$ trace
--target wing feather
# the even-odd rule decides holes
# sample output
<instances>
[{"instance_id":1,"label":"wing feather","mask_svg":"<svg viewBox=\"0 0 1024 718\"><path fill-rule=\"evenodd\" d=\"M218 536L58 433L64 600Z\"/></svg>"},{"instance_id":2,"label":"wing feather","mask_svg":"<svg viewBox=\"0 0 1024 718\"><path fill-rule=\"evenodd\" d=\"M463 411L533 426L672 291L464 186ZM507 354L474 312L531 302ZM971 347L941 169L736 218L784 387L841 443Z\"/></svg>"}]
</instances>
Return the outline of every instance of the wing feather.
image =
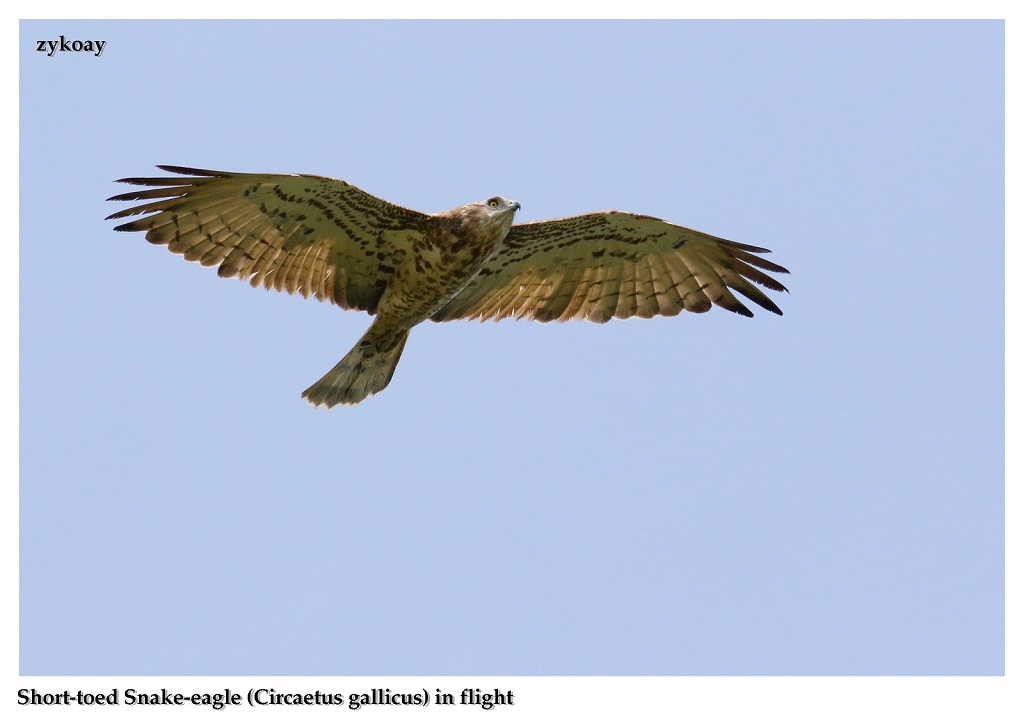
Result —
<instances>
[{"instance_id":1,"label":"wing feather","mask_svg":"<svg viewBox=\"0 0 1024 718\"><path fill-rule=\"evenodd\" d=\"M622 278L622 273L615 271L615 267L605 267L605 273L600 288L600 294L596 298L590 312L585 318L591 321L602 323L609 321L614 316L618 301Z\"/></svg>"},{"instance_id":2,"label":"wing feather","mask_svg":"<svg viewBox=\"0 0 1024 718\"><path fill-rule=\"evenodd\" d=\"M607 276L607 271L608 267L605 265L601 265L595 268L590 268L591 275L589 281L589 285L584 284L582 292L578 291L577 293L582 295L583 298L577 311L572 314L571 318L578 319L585 319L592 316L599 302Z\"/></svg>"},{"instance_id":3,"label":"wing feather","mask_svg":"<svg viewBox=\"0 0 1024 718\"><path fill-rule=\"evenodd\" d=\"M686 265L682 257L676 253L669 253L663 256L675 277L684 309L694 313L703 313L709 311L712 305L702 290L696 278Z\"/></svg>"},{"instance_id":4,"label":"wing feather","mask_svg":"<svg viewBox=\"0 0 1024 718\"><path fill-rule=\"evenodd\" d=\"M676 282L663 255L657 254L647 255L652 268L652 272L655 281L654 285L658 302L659 309L658 314L664 316L674 316L683 311L684 305L683 299L678 291Z\"/></svg>"},{"instance_id":5,"label":"wing feather","mask_svg":"<svg viewBox=\"0 0 1024 718\"><path fill-rule=\"evenodd\" d=\"M423 231L430 216L381 200L341 180L309 175L244 174L162 165L158 168L183 176L124 178L119 182L144 187L109 198L113 200L145 202L113 213L108 219L134 218L114 228L120 231L142 231L149 242L166 245L170 251L206 266L218 266L218 275L248 280L251 285L316 297L350 308L373 312L393 272L380 269L399 249L409 253L410 238Z\"/></svg>"},{"instance_id":6,"label":"wing feather","mask_svg":"<svg viewBox=\"0 0 1024 718\"><path fill-rule=\"evenodd\" d=\"M248 219L237 227L236 231L238 235L229 252L218 268L218 275L222 277L237 277L243 280L249 279L254 262L266 248L270 246L269 242L264 239L264 235L273 229L272 224L262 215L257 215Z\"/></svg>"},{"instance_id":7,"label":"wing feather","mask_svg":"<svg viewBox=\"0 0 1024 718\"><path fill-rule=\"evenodd\" d=\"M637 300L637 309L636 316L643 318L651 318L657 314L657 302L652 305L653 293L653 280L649 264L645 255L639 255L635 268L637 280L636 286Z\"/></svg>"},{"instance_id":8,"label":"wing feather","mask_svg":"<svg viewBox=\"0 0 1024 718\"><path fill-rule=\"evenodd\" d=\"M574 264L567 267L555 286L552 297L541 306L535 318L543 322L555 320L561 321L565 311L571 301L582 275L582 271L579 265ZM492 318L492 314L482 314L480 318Z\"/></svg>"},{"instance_id":9,"label":"wing feather","mask_svg":"<svg viewBox=\"0 0 1024 718\"><path fill-rule=\"evenodd\" d=\"M754 315L730 289L768 311L781 315L781 309L754 284L776 291L787 291L784 285L764 272L789 273L785 268L759 256L770 250L713 236L647 216L615 211L608 211L513 226L500 250L488 261L474 279L434 314L434 321L474 318L498 320L509 317L537 319L542 322L583 318L600 323L615 318L671 316L684 311L707 312L713 304L745 316Z\"/></svg>"},{"instance_id":10,"label":"wing feather","mask_svg":"<svg viewBox=\"0 0 1024 718\"><path fill-rule=\"evenodd\" d=\"M636 263L625 262L620 265L619 271L622 275L621 287L616 310L614 317L621 319L630 318L637 315L637 299L636 286L637 280Z\"/></svg>"},{"instance_id":11,"label":"wing feather","mask_svg":"<svg viewBox=\"0 0 1024 718\"><path fill-rule=\"evenodd\" d=\"M581 315L591 287L596 281L596 276L600 270L600 266L584 267L580 279L569 288L569 300L559 319L564 320L575 318Z\"/></svg>"},{"instance_id":12,"label":"wing feather","mask_svg":"<svg viewBox=\"0 0 1024 718\"><path fill-rule=\"evenodd\" d=\"M557 287L557 283L561 281L561 277L544 279L531 273L527 279L528 283L524 292L524 299L521 310L516 318L534 318L539 307L544 305L553 294Z\"/></svg>"},{"instance_id":13,"label":"wing feather","mask_svg":"<svg viewBox=\"0 0 1024 718\"><path fill-rule=\"evenodd\" d=\"M752 317L753 313L735 298L728 289L724 279L703 257L697 254L683 256L684 261L698 281L701 290L711 303L744 316Z\"/></svg>"}]
</instances>

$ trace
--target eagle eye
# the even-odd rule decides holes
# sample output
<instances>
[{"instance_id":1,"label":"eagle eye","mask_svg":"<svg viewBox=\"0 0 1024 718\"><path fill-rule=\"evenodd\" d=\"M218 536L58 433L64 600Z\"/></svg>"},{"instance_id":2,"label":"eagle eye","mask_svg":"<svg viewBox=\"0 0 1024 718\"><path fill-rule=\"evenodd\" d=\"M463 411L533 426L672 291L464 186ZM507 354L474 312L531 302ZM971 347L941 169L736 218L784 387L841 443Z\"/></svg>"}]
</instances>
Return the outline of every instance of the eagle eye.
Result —
<instances>
[{"instance_id":1,"label":"eagle eye","mask_svg":"<svg viewBox=\"0 0 1024 718\"><path fill-rule=\"evenodd\" d=\"M499 206L499 202L498 198L493 198L487 201L488 206L492 208L496 208Z\"/></svg>"}]
</instances>

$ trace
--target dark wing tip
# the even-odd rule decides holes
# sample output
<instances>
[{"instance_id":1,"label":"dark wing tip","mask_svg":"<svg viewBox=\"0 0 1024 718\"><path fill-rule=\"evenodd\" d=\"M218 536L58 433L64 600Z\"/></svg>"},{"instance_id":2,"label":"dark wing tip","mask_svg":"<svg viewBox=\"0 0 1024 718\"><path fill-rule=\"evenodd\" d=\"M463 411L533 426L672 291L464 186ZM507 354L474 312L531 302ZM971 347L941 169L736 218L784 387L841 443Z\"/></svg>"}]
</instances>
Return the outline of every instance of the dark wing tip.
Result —
<instances>
[{"instance_id":1,"label":"dark wing tip","mask_svg":"<svg viewBox=\"0 0 1024 718\"><path fill-rule=\"evenodd\" d=\"M783 314L782 310L768 297L759 292L747 294L745 291L744 295L757 304L757 305L766 310L777 315L782 316ZM781 290L788 292L783 286Z\"/></svg>"},{"instance_id":2,"label":"dark wing tip","mask_svg":"<svg viewBox=\"0 0 1024 718\"><path fill-rule=\"evenodd\" d=\"M193 179L200 178L219 178L230 177L232 173L170 165L156 165L157 168L174 174L185 175ZM189 183L189 179L174 177L129 177L116 180L116 182L138 185L155 186L177 186Z\"/></svg>"},{"instance_id":3,"label":"dark wing tip","mask_svg":"<svg viewBox=\"0 0 1024 718\"><path fill-rule=\"evenodd\" d=\"M754 317L754 313L747 307L741 303L737 303L737 305L732 305L718 304L728 310L745 317L752 318Z\"/></svg>"},{"instance_id":4,"label":"dark wing tip","mask_svg":"<svg viewBox=\"0 0 1024 718\"><path fill-rule=\"evenodd\" d=\"M741 243L725 239L717 238L717 241L723 246L743 252L761 254L771 253L770 249L760 247ZM740 254L740 258L755 266L777 273L790 274L790 272L787 268L759 257L751 258L744 258Z\"/></svg>"},{"instance_id":5,"label":"dark wing tip","mask_svg":"<svg viewBox=\"0 0 1024 718\"><path fill-rule=\"evenodd\" d=\"M190 189L206 181L206 178L222 178L231 177L229 173L170 165L157 165L158 169L190 177L131 177L119 179L115 182L154 188L146 190L135 190L109 197L106 201L127 201L161 199L173 199L182 196ZM133 207L112 214L105 219L118 219L137 214L157 211L151 208L155 203ZM141 229L133 221L113 228L117 231L137 231Z\"/></svg>"},{"instance_id":6,"label":"dark wing tip","mask_svg":"<svg viewBox=\"0 0 1024 718\"><path fill-rule=\"evenodd\" d=\"M225 177L230 175L224 172L195 168L172 165L155 165L158 169L177 174L205 177Z\"/></svg>"},{"instance_id":7,"label":"dark wing tip","mask_svg":"<svg viewBox=\"0 0 1024 718\"><path fill-rule=\"evenodd\" d=\"M760 292L747 290L741 286L730 286L740 292L744 297L753 302L760 307L779 316L783 315L782 310L769 298ZM747 317L754 317L753 312L743 304L737 301L737 306L724 303L718 303L718 305Z\"/></svg>"},{"instance_id":8,"label":"dark wing tip","mask_svg":"<svg viewBox=\"0 0 1024 718\"><path fill-rule=\"evenodd\" d=\"M771 253L771 250L766 248L742 243L731 240L717 238L717 241L723 245L733 248L755 253Z\"/></svg>"},{"instance_id":9,"label":"dark wing tip","mask_svg":"<svg viewBox=\"0 0 1024 718\"><path fill-rule=\"evenodd\" d=\"M137 198L133 195L137 194L137 192L133 192L129 193L125 193L112 196L107 198L106 201L127 201ZM125 179L121 179L117 182L125 182ZM109 219L110 217L106 218Z\"/></svg>"},{"instance_id":10,"label":"dark wing tip","mask_svg":"<svg viewBox=\"0 0 1024 718\"><path fill-rule=\"evenodd\" d=\"M118 225L113 228L116 231L124 232L137 231L141 231L148 228L139 225L140 220L135 220ZM118 219L122 219L126 216L129 216L133 212L118 212L106 217L105 220ZM148 217L143 219L147 220L151 218Z\"/></svg>"},{"instance_id":11,"label":"dark wing tip","mask_svg":"<svg viewBox=\"0 0 1024 718\"><path fill-rule=\"evenodd\" d=\"M762 308L777 315L782 316L783 312L771 299L760 292L754 292L744 291L741 287L736 287L746 298L754 302ZM777 285L782 291L789 291L781 285ZM771 287L773 290L777 287Z\"/></svg>"}]
</instances>

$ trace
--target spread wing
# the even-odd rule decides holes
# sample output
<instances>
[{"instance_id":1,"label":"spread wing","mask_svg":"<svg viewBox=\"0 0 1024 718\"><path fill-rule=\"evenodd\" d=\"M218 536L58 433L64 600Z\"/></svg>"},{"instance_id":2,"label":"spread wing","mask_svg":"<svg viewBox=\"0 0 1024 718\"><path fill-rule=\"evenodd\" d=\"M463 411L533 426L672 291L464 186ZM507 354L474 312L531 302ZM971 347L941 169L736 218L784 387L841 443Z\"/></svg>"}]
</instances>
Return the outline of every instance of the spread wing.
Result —
<instances>
[{"instance_id":1,"label":"spread wing","mask_svg":"<svg viewBox=\"0 0 1024 718\"><path fill-rule=\"evenodd\" d=\"M150 214L115 227L121 231L145 231L146 239L205 266L218 265L219 276L248 279L250 284L328 300L343 307L373 312L400 258L411 251L411 239L421 235L431 217L376 198L344 181L309 175L241 174L161 165L159 168L184 177L126 178L119 182L150 187L114 196L110 200L156 200L114 213L107 219L121 219L140 214Z\"/></svg>"},{"instance_id":2,"label":"spread wing","mask_svg":"<svg viewBox=\"0 0 1024 718\"><path fill-rule=\"evenodd\" d=\"M786 269L756 255L768 250L719 238L643 215L609 211L513 226L499 252L494 255L471 282L432 317L435 321L474 318L499 320L508 317L535 319L543 322L579 318L601 323L613 318L673 316L683 311L706 312L715 304L748 317L754 314L735 297L730 288L772 313L783 313L755 284L777 291L787 291L783 285L762 271L789 273Z\"/></svg>"}]
</instances>

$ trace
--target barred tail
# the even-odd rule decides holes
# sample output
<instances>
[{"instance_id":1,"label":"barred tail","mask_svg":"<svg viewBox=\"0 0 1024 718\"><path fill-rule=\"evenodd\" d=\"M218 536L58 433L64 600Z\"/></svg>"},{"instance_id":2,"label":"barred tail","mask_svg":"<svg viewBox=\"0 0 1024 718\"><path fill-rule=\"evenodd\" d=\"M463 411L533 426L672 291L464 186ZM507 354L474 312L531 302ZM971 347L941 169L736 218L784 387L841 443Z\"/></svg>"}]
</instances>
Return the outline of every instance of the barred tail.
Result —
<instances>
[{"instance_id":1,"label":"barred tail","mask_svg":"<svg viewBox=\"0 0 1024 718\"><path fill-rule=\"evenodd\" d=\"M360 341L332 370L303 392L302 396L315 406L323 405L330 407L340 403L357 404L368 396L384 389L390 381L400 358L409 334L409 329L397 334L374 339L369 338L369 330Z\"/></svg>"}]
</instances>

